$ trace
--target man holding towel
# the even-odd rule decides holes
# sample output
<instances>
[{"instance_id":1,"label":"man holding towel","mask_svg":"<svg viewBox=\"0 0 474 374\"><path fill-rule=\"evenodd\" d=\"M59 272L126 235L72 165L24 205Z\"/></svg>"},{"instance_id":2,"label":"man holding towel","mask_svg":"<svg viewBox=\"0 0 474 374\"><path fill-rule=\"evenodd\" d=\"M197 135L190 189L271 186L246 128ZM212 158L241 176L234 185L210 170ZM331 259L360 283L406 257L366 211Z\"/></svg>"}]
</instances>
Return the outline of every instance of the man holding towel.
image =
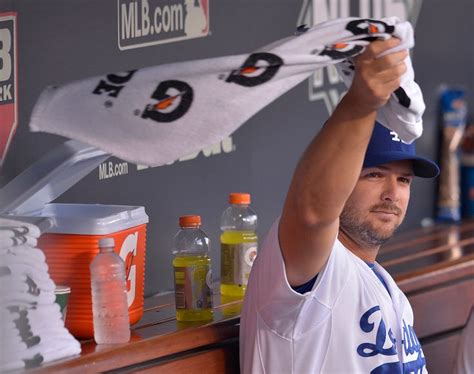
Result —
<instances>
[{"instance_id":1,"label":"man holding towel","mask_svg":"<svg viewBox=\"0 0 474 374\"><path fill-rule=\"evenodd\" d=\"M403 143L397 134L375 122L377 111L384 106L400 84L400 79L406 70L407 50L385 54L399 44L399 39L391 38L384 41L374 41L355 60L355 73L352 85L331 116L306 150L295 171L281 217L273 225L254 264L246 293L241 322L240 340L241 368L243 373L379 373L427 372L424 355L413 328L413 313L409 302L390 276L375 260L381 244L388 240L403 221L410 196L410 186L414 176L434 177L440 172L436 164L415 154L414 144Z\"/></svg>"}]
</instances>

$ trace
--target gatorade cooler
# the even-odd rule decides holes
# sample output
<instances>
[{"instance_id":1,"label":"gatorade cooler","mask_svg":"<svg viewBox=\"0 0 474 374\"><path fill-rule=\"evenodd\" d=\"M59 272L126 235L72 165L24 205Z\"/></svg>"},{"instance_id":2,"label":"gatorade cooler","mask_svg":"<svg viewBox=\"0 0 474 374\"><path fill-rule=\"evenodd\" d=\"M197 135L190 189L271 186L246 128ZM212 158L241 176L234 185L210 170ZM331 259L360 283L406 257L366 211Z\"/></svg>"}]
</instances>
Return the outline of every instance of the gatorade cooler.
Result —
<instances>
[{"instance_id":1,"label":"gatorade cooler","mask_svg":"<svg viewBox=\"0 0 474 374\"><path fill-rule=\"evenodd\" d=\"M143 313L146 240L146 225L149 219L143 207L133 206L89 204L64 204L50 203L109 157L105 152L76 141L68 141L49 153L17 177L0 191L0 214L13 216L19 218L46 217L51 218L54 223L39 239L38 246L45 254L51 278L58 285L65 285L71 288L65 325L73 335L79 338L93 338L92 302L89 265L99 251L98 242L101 237L114 237L116 250L126 264L128 306L131 325L139 320Z\"/></svg>"}]
</instances>

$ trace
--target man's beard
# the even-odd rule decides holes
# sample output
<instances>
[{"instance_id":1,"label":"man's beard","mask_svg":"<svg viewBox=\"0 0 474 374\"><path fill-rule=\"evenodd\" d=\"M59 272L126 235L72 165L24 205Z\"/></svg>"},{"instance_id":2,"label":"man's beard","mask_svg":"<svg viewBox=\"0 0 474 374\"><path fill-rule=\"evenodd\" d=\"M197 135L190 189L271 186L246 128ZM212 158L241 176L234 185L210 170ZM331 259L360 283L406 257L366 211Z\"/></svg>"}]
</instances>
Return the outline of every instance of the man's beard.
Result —
<instances>
[{"instance_id":1,"label":"man's beard","mask_svg":"<svg viewBox=\"0 0 474 374\"><path fill-rule=\"evenodd\" d=\"M370 221L363 219L355 208L346 205L340 216L340 225L342 230L361 243L369 245L381 245L388 241L393 235L400 225L401 221L393 226L393 229L389 230L381 230L374 227ZM402 212L401 209L391 204L384 203L379 205L372 207L371 211L381 209L394 212L398 214L398 216L402 216Z\"/></svg>"}]
</instances>

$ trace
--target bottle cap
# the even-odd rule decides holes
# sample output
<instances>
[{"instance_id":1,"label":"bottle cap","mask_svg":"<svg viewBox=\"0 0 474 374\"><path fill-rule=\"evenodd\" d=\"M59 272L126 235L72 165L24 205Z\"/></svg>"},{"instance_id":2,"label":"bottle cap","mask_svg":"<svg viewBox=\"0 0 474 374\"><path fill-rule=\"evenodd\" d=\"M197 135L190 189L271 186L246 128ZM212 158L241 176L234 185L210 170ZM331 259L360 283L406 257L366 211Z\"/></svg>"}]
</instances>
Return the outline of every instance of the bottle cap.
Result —
<instances>
[{"instance_id":1,"label":"bottle cap","mask_svg":"<svg viewBox=\"0 0 474 374\"><path fill-rule=\"evenodd\" d=\"M201 217L198 215L185 215L187 216L183 216L179 217L179 223L180 227L184 228L191 227L197 227L201 225Z\"/></svg>"},{"instance_id":2,"label":"bottle cap","mask_svg":"<svg viewBox=\"0 0 474 374\"><path fill-rule=\"evenodd\" d=\"M102 248L114 247L115 246L115 242L113 238L109 237L104 237L106 238L101 238L99 241L99 247Z\"/></svg>"},{"instance_id":3,"label":"bottle cap","mask_svg":"<svg viewBox=\"0 0 474 374\"><path fill-rule=\"evenodd\" d=\"M251 200L251 195L248 193L230 193L229 196L229 203L234 204L241 204L246 205L250 204Z\"/></svg>"}]
</instances>

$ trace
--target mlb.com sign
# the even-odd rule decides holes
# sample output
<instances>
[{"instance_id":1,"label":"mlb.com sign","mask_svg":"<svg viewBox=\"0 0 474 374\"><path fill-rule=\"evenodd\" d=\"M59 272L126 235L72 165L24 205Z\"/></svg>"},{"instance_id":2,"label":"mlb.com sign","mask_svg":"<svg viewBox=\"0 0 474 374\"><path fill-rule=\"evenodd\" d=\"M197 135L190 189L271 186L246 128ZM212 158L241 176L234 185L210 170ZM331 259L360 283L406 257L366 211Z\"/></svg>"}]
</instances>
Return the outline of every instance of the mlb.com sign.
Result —
<instances>
[{"instance_id":1,"label":"mlb.com sign","mask_svg":"<svg viewBox=\"0 0 474 374\"><path fill-rule=\"evenodd\" d=\"M209 0L117 0L118 45L120 50L137 48L195 38L204 37L209 34Z\"/></svg>"},{"instance_id":2,"label":"mlb.com sign","mask_svg":"<svg viewBox=\"0 0 474 374\"><path fill-rule=\"evenodd\" d=\"M337 18L350 17L372 18L377 19L388 17L395 16L402 20L407 20L411 22L414 28L422 4L422 0L304 0L298 19L297 26L306 25L310 27L322 22ZM339 76L335 67L333 65L319 69L309 78L308 86L309 90L309 99L312 101L323 100L328 112L331 113L344 93L346 89Z\"/></svg>"}]
</instances>

